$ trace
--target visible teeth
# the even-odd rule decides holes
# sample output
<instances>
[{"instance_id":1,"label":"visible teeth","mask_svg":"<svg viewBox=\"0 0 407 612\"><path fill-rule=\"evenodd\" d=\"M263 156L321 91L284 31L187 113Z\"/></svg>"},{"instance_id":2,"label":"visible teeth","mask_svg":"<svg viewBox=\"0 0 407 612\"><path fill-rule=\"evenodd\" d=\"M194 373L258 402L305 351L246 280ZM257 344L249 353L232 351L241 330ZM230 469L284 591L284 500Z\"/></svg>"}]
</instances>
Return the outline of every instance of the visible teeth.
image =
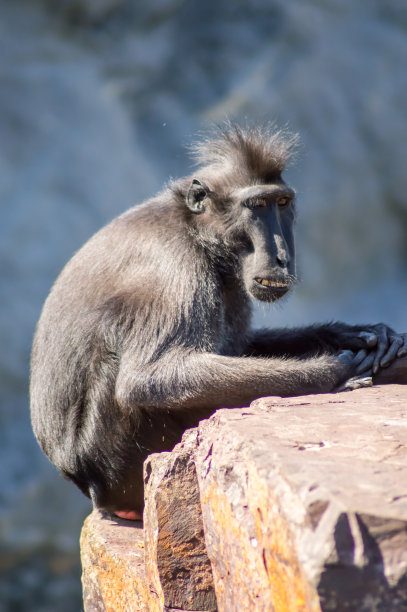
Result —
<instances>
[{"instance_id":1,"label":"visible teeth","mask_svg":"<svg viewBox=\"0 0 407 612\"><path fill-rule=\"evenodd\" d=\"M264 286L271 287L278 287L283 288L287 287L287 283L275 281L273 281L266 279L256 278L256 281L260 284Z\"/></svg>"}]
</instances>

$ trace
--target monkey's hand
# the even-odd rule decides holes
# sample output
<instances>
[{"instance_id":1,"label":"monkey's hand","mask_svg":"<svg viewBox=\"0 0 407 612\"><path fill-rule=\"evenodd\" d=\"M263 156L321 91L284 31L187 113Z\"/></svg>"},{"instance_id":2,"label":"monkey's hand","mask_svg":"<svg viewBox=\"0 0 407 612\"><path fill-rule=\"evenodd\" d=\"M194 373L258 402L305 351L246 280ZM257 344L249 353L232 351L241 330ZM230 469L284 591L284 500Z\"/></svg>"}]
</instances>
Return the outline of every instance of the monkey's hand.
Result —
<instances>
[{"instance_id":1,"label":"monkey's hand","mask_svg":"<svg viewBox=\"0 0 407 612\"><path fill-rule=\"evenodd\" d=\"M370 334L374 337L369 339L368 348L372 349L371 352L374 356L372 367L372 373L376 374L380 368L386 368L398 357L403 357L407 355L407 334L399 334L386 325L382 324L378 324L369 327L367 331L360 334Z\"/></svg>"},{"instance_id":2,"label":"monkey's hand","mask_svg":"<svg viewBox=\"0 0 407 612\"><path fill-rule=\"evenodd\" d=\"M375 357L375 353L371 351L369 352L363 349L356 353L349 350L340 351L338 358L343 364L347 366L350 373L350 377L340 384L333 390L336 392L353 390L359 388L372 386L373 383L372 378L373 374L372 369Z\"/></svg>"},{"instance_id":3,"label":"monkey's hand","mask_svg":"<svg viewBox=\"0 0 407 612\"><path fill-rule=\"evenodd\" d=\"M403 357L407 355L407 334L399 334L385 324L378 324L344 330L339 333L338 340L342 349L349 349L353 351L364 348L370 351L374 356L372 367L372 373L376 374L380 368L386 368L398 357Z\"/></svg>"}]
</instances>

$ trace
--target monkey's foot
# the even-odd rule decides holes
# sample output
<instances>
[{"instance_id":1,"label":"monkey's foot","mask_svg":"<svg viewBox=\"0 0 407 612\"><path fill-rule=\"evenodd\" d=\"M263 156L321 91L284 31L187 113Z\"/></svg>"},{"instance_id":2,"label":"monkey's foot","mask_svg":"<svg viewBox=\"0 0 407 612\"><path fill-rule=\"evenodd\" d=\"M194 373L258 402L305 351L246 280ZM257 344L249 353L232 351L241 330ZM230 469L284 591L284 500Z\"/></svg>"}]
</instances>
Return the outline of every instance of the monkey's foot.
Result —
<instances>
[{"instance_id":1,"label":"monkey's foot","mask_svg":"<svg viewBox=\"0 0 407 612\"><path fill-rule=\"evenodd\" d=\"M114 515L120 518L128 520L142 520L142 514L136 511L116 511L115 510Z\"/></svg>"}]
</instances>

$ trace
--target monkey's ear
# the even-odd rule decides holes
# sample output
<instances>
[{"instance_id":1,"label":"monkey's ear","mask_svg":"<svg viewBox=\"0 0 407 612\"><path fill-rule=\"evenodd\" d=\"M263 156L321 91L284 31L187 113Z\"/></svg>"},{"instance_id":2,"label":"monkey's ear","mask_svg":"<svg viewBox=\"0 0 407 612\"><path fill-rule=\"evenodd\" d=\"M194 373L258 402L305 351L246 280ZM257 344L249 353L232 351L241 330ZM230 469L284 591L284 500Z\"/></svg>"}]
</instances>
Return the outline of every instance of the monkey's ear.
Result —
<instances>
[{"instance_id":1,"label":"monkey's ear","mask_svg":"<svg viewBox=\"0 0 407 612\"><path fill-rule=\"evenodd\" d=\"M204 212L206 208L205 204L205 200L209 193L209 188L203 183L196 179L193 180L187 194L186 203L189 209L196 214L200 214Z\"/></svg>"}]
</instances>

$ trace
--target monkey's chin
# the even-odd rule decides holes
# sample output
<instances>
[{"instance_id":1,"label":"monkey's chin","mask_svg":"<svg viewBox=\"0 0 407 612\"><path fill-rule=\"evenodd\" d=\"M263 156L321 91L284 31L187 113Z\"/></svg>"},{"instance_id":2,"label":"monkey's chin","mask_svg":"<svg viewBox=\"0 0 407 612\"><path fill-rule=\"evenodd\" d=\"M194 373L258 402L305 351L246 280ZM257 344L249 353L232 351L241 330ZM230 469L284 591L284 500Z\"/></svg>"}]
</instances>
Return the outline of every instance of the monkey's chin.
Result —
<instances>
[{"instance_id":1,"label":"monkey's chin","mask_svg":"<svg viewBox=\"0 0 407 612\"><path fill-rule=\"evenodd\" d=\"M284 296L288 292L290 288L290 284L284 284L280 282L276 283L270 283L266 286L260 283L255 280L252 284L249 290L250 294L258 301L270 302L274 302L278 300Z\"/></svg>"}]
</instances>

